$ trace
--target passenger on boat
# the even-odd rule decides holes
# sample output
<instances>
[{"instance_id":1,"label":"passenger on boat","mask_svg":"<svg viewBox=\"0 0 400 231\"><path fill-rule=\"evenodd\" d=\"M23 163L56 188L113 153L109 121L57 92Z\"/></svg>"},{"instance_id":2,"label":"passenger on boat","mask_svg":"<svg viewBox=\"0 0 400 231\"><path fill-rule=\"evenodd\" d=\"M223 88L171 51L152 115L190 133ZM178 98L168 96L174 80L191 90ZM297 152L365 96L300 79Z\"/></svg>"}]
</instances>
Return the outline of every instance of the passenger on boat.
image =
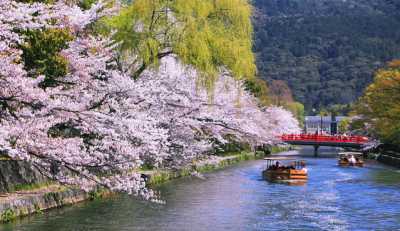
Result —
<instances>
[{"instance_id":1,"label":"passenger on boat","mask_svg":"<svg viewBox=\"0 0 400 231\"><path fill-rule=\"evenodd\" d=\"M356 160L352 154L349 159L349 163L352 164L356 164Z\"/></svg>"},{"instance_id":2,"label":"passenger on boat","mask_svg":"<svg viewBox=\"0 0 400 231\"><path fill-rule=\"evenodd\" d=\"M301 168L301 170L305 172L306 174L308 171L308 169L306 167L304 162L302 161L300 162Z\"/></svg>"},{"instance_id":3,"label":"passenger on boat","mask_svg":"<svg viewBox=\"0 0 400 231\"><path fill-rule=\"evenodd\" d=\"M290 166L287 168L290 169L295 170L296 169L296 165L295 162L292 162Z\"/></svg>"},{"instance_id":4,"label":"passenger on boat","mask_svg":"<svg viewBox=\"0 0 400 231\"><path fill-rule=\"evenodd\" d=\"M272 165L267 169L272 170L278 170L281 166L279 161L276 161L274 165Z\"/></svg>"}]
</instances>

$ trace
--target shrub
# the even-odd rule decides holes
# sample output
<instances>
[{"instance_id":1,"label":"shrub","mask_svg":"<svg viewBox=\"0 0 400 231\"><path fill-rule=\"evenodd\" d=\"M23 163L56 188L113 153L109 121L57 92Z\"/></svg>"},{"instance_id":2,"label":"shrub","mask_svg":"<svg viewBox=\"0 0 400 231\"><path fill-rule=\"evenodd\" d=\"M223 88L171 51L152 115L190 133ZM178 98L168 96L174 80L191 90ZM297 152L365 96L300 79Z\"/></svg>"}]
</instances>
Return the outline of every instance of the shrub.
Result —
<instances>
[{"instance_id":1,"label":"shrub","mask_svg":"<svg viewBox=\"0 0 400 231\"><path fill-rule=\"evenodd\" d=\"M26 69L30 75L30 76L35 77L38 75L45 75L45 79L40 85L45 88L57 85L57 78L66 75L68 66L66 59L59 54L60 51L68 47L68 42L72 40L72 36L68 30L64 29L46 29L44 30L29 30L20 32L25 35L25 42L21 46L21 50L23 51L22 58Z\"/></svg>"},{"instance_id":2,"label":"shrub","mask_svg":"<svg viewBox=\"0 0 400 231\"><path fill-rule=\"evenodd\" d=\"M11 209L9 208L5 210L1 215L1 220L4 222L9 222L15 220L16 216L15 212Z\"/></svg>"}]
</instances>

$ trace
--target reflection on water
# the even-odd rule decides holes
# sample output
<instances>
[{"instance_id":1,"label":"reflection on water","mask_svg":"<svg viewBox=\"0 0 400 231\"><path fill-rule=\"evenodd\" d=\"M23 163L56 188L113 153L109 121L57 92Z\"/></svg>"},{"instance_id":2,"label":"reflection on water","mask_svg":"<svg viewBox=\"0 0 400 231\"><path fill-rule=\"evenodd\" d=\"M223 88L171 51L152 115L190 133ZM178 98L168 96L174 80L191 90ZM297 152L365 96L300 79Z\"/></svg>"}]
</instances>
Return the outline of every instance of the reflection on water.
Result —
<instances>
[{"instance_id":1,"label":"reflection on water","mask_svg":"<svg viewBox=\"0 0 400 231\"><path fill-rule=\"evenodd\" d=\"M326 158L311 158L312 149L298 152L290 152L285 154L299 154L308 161L309 181L305 186L291 186L283 184L272 184L261 179L261 172L264 167L263 161L247 162L231 168L206 175L206 179L192 178L181 179L162 185L159 189L167 203L166 205L153 204L148 202L138 201L128 196L120 196L104 200L95 201L55 210L45 214L32 216L21 220L16 223L0 226L5 230L180 230L400 230L400 172L385 167L372 161L367 161L365 168L339 168L333 155L328 155L333 150L326 150L323 154Z\"/></svg>"},{"instance_id":2,"label":"reflection on water","mask_svg":"<svg viewBox=\"0 0 400 231\"><path fill-rule=\"evenodd\" d=\"M376 181L378 183L388 185L392 185L397 186L395 185L400 185L400 171L398 170L379 169L379 170L373 172L372 174L374 181Z\"/></svg>"}]
</instances>

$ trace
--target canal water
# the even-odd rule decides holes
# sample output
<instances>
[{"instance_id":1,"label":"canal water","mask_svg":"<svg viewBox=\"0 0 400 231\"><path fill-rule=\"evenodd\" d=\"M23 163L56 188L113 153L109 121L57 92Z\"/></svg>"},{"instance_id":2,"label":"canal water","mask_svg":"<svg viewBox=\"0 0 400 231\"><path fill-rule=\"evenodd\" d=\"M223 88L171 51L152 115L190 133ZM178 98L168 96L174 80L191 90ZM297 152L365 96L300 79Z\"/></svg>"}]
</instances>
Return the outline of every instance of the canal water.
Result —
<instances>
[{"instance_id":1,"label":"canal water","mask_svg":"<svg viewBox=\"0 0 400 231\"><path fill-rule=\"evenodd\" d=\"M192 230L339 230L400 230L400 171L368 160L365 168L339 168L331 150L324 150L320 158L312 158L313 149L304 149L300 151L292 151L283 154L296 154L307 160L309 172L309 182L303 186L292 186L281 184L273 184L262 180L261 173L264 167L264 161L250 161L216 172L205 174L205 179L193 177L176 180L163 185L158 188L167 204L161 205L137 200L129 196L121 196L79 204L24 218L13 223L0 226L0 230L36 230L44 231L67 230Z\"/></svg>"}]
</instances>

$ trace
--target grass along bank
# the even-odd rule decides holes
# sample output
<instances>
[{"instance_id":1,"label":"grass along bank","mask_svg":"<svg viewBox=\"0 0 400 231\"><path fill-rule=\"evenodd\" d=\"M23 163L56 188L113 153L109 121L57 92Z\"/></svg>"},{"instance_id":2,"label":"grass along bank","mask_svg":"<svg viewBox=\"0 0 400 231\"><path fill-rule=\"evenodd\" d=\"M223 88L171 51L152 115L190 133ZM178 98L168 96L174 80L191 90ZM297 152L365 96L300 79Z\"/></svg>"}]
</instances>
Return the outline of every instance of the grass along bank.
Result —
<instances>
[{"instance_id":1,"label":"grass along bank","mask_svg":"<svg viewBox=\"0 0 400 231\"><path fill-rule=\"evenodd\" d=\"M164 183L170 180L182 177L189 176L195 172L199 173L203 173L212 171L220 169L243 161L260 159L268 155L281 152L290 150L293 147L289 146L273 146L267 154L263 152L246 152L246 151L234 154L227 155L220 157L218 156L211 159L198 160L189 165L182 168L174 171L170 170L165 170L159 169L142 171L142 174L146 175L147 180L148 178L147 184L150 186L154 186L159 184Z\"/></svg>"},{"instance_id":2,"label":"grass along bank","mask_svg":"<svg viewBox=\"0 0 400 231\"><path fill-rule=\"evenodd\" d=\"M0 222L10 222L19 217L37 213L42 213L47 210L74 204L85 201L97 199L113 195L109 190L101 189L87 193L74 187L67 187L56 184L36 184L18 185L17 191L9 193L0 194ZM202 173L218 170L238 163L243 161L260 159L269 154L281 152L289 150L291 146L277 146L271 148L269 153L259 152L242 152L209 159L198 160L189 165L177 170L163 170L161 169L140 171L148 178L147 185L152 186L164 183L170 180L182 177L189 176L195 172Z\"/></svg>"}]
</instances>

